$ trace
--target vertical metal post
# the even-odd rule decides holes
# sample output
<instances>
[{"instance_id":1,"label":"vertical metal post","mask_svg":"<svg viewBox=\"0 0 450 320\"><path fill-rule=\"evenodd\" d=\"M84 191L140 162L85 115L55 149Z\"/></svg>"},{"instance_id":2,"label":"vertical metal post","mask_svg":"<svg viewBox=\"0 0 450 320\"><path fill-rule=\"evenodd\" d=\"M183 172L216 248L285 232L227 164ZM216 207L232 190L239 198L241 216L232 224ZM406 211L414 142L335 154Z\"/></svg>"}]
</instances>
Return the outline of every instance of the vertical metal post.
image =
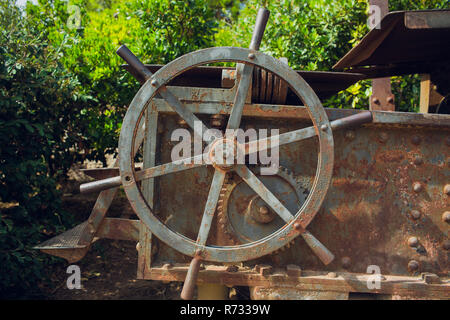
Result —
<instances>
[{"instance_id":1,"label":"vertical metal post","mask_svg":"<svg viewBox=\"0 0 450 320\"><path fill-rule=\"evenodd\" d=\"M158 117L158 113L154 107L150 106L147 109L145 116L145 130L143 156L143 168L155 167L156 157L157 127ZM150 270L151 266L152 250L152 235L149 229L145 225L144 223L141 223L139 238L138 255L138 267L137 278L143 279L146 272ZM142 183L143 192L147 202L154 208L154 179L146 179Z\"/></svg>"},{"instance_id":2,"label":"vertical metal post","mask_svg":"<svg viewBox=\"0 0 450 320\"><path fill-rule=\"evenodd\" d=\"M370 99L370 110L387 111L395 111L395 98L391 90L391 80L388 76L387 78L372 79L372 95ZM369 0L370 6L377 6L380 13L380 19L384 19L382 18L389 13L389 4L388 0Z\"/></svg>"}]
</instances>

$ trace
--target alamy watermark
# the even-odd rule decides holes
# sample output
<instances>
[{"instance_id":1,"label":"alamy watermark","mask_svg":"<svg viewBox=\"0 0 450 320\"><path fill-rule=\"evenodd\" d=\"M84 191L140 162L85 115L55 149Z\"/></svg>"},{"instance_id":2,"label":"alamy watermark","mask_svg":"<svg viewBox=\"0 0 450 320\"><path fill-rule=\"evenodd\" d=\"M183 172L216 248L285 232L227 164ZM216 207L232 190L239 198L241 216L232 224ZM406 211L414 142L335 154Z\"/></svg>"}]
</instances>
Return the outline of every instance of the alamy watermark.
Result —
<instances>
[{"instance_id":1,"label":"alamy watermark","mask_svg":"<svg viewBox=\"0 0 450 320\"><path fill-rule=\"evenodd\" d=\"M73 289L81 289L81 271L79 266L77 265L71 265L67 267L66 273L71 275L67 278L66 284L68 289L72 290Z\"/></svg>"},{"instance_id":2,"label":"alamy watermark","mask_svg":"<svg viewBox=\"0 0 450 320\"><path fill-rule=\"evenodd\" d=\"M381 21L381 8L377 5L370 5L369 8L369 14L368 12L369 17L367 21L367 24L370 30L375 29L380 29L381 27L380 23Z\"/></svg>"},{"instance_id":3,"label":"alamy watermark","mask_svg":"<svg viewBox=\"0 0 450 320\"><path fill-rule=\"evenodd\" d=\"M69 16L66 23L68 28L72 30L73 29L80 29L81 27L81 11L79 6L75 5L68 5L67 10Z\"/></svg>"},{"instance_id":4,"label":"alamy watermark","mask_svg":"<svg viewBox=\"0 0 450 320\"><path fill-rule=\"evenodd\" d=\"M377 290L381 289L381 282L382 278L381 271L380 267L376 265L369 265L367 268L366 273L371 274L368 278L366 283L369 290Z\"/></svg>"}]
</instances>

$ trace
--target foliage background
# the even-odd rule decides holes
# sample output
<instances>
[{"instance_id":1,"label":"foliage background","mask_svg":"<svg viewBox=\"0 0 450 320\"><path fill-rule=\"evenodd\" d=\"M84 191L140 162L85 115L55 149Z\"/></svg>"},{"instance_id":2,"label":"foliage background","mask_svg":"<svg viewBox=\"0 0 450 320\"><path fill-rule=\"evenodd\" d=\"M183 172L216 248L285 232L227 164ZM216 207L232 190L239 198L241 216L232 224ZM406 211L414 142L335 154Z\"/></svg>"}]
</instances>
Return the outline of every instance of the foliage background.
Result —
<instances>
[{"instance_id":1,"label":"foliage background","mask_svg":"<svg viewBox=\"0 0 450 320\"><path fill-rule=\"evenodd\" d=\"M164 64L185 53L205 47L227 45L248 47L257 10L261 6L269 7L271 15L261 50L276 57L287 57L292 68L308 70L328 70L368 32L367 21L368 2L364 0L289 0L269 1L247 0L47 0L39 0L36 4L28 3L25 9L19 10L12 0L1 0L0 5L0 264L0 296L13 297L24 297L38 291L37 284L45 278L48 265L60 261L32 250L33 245L72 226L75 222L61 207L60 183L73 163L87 159L105 161L104 153L115 153L122 119L127 106L139 87L137 82L119 66L123 63L114 51L122 44L126 44L143 62ZM371 94L370 81L362 81L324 102L327 107L364 109ZM418 111L419 82L417 76L395 78L392 83L398 109L404 111ZM450 8L450 1L424 0L390 0L390 10L402 10ZM76 24L74 6L79 9L79 27L70 27Z\"/></svg>"}]
</instances>

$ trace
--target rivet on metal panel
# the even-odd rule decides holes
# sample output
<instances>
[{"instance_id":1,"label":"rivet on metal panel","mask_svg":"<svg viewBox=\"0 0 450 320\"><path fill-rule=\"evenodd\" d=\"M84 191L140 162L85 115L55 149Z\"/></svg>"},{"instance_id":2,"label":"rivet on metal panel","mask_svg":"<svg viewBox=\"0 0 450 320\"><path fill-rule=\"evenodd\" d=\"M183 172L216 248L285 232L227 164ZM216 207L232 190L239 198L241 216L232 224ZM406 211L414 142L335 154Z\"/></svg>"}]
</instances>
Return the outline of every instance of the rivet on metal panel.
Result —
<instances>
[{"instance_id":1,"label":"rivet on metal panel","mask_svg":"<svg viewBox=\"0 0 450 320\"><path fill-rule=\"evenodd\" d=\"M327 131L328 127L326 124L324 124L321 126L321 130L323 131Z\"/></svg>"},{"instance_id":2,"label":"rivet on metal panel","mask_svg":"<svg viewBox=\"0 0 450 320\"><path fill-rule=\"evenodd\" d=\"M249 59L254 59L255 58L255 54L254 53L250 53L248 56Z\"/></svg>"},{"instance_id":3,"label":"rivet on metal panel","mask_svg":"<svg viewBox=\"0 0 450 320\"><path fill-rule=\"evenodd\" d=\"M300 231L303 230L303 229L300 223L295 223L293 226L296 231Z\"/></svg>"},{"instance_id":4,"label":"rivet on metal panel","mask_svg":"<svg viewBox=\"0 0 450 320\"><path fill-rule=\"evenodd\" d=\"M345 134L345 138L349 140L354 140L355 138L355 132L352 130L348 130Z\"/></svg>"},{"instance_id":5,"label":"rivet on metal panel","mask_svg":"<svg viewBox=\"0 0 450 320\"><path fill-rule=\"evenodd\" d=\"M414 135L411 140L414 145L419 145L421 142L421 138L419 136L415 135Z\"/></svg>"},{"instance_id":6,"label":"rivet on metal panel","mask_svg":"<svg viewBox=\"0 0 450 320\"><path fill-rule=\"evenodd\" d=\"M140 242L137 242L136 247L136 249L139 253L140 247L141 247Z\"/></svg>"},{"instance_id":7,"label":"rivet on metal panel","mask_svg":"<svg viewBox=\"0 0 450 320\"><path fill-rule=\"evenodd\" d=\"M448 185L445 185L444 190L444 192L445 194L450 196L450 184L446 184Z\"/></svg>"},{"instance_id":8,"label":"rivet on metal panel","mask_svg":"<svg viewBox=\"0 0 450 320\"><path fill-rule=\"evenodd\" d=\"M156 86L158 83L156 79L152 79L154 80L151 80L151 84L152 86Z\"/></svg>"},{"instance_id":9,"label":"rivet on metal panel","mask_svg":"<svg viewBox=\"0 0 450 320\"><path fill-rule=\"evenodd\" d=\"M301 268L299 266L291 264L290 264L286 266L286 268L288 276L295 277L300 277L302 272Z\"/></svg>"},{"instance_id":10,"label":"rivet on metal panel","mask_svg":"<svg viewBox=\"0 0 450 320\"><path fill-rule=\"evenodd\" d=\"M421 183L420 182L416 182L413 184L413 188L414 192L418 193L422 191L423 188Z\"/></svg>"},{"instance_id":11,"label":"rivet on metal panel","mask_svg":"<svg viewBox=\"0 0 450 320\"><path fill-rule=\"evenodd\" d=\"M381 143L385 143L388 139L388 134L385 132L381 132L379 136L379 140Z\"/></svg>"},{"instance_id":12,"label":"rivet on metal panel","mask_svg":"<svg viewBox=\"0 0 450 320\"><path fill-rule=\"evenodd\" d=\"M341 260L342 267L346 269L350 268L351 264L351 260L350 257L343 257Z\"/></svg>"},{"instance_id":13,"label":"rivet on metal panel","mask_svg":"<svg viewBox=\"0 0 450 320\"><path fill-rule=\"evenodd\" d=\"M394 104L394 97L392 96L388 96L386 100L388 104Z\"/></svg>"},{"instance_id":14,"label":"rivet on metal panel","mask_svg":"<svg viewBox=\"0 0 450 320\"><path fill-rule=\"evenodd\" d=\"M417 237L410 237L408 240L408 245L411 247L417 247L419 245L419 241Z\"/></svg>"},{"instance_id":15,"label":"rivet on metal panel","mask_svg":"<svg viewBox=\"0 0 450 320\"><path fill-rule=\"evenodd\" d=\"M414 160L414 164L417 165L422 165L423 163L423 158L419 156L416 156Z\"/></svg>"},{"instance_id":16,"label":"rivet on metal panel","mask_svg":"<svg viewBox=\"0 0 450 320\"><path fill-rule=\"evenodd\" d=\"M450 211L445 211L447 212L444 212L442 216L442 220L447 223L450 223Z\"/></svg>"},{"instance_id":17,"label":"rivet on metal panel","mask_svg":"<svg viewBox=\"0 0 450 320\"><path fill-rule=\"evenodd\" d=\"M419 270L419 262L418 262L415 260L410 260L408 264L408 270L411 272L415 272Z\"/></svg>"},{"instance_id":18,"label":"rivet on metal panel","mask_svg":"<svg viewBox=\"0 0 450 320\"><path fill-rule=\"evenodd\" d=\"M211 126L216 128L220 128L224 126L224 122L225 118L224 115L218 114L211 116L210 121Z\"/></svg>"},{"instance_id":19,"label":"rivet on metal panel","mask_svg":"<svg viewBox=\"0 0 450 320\"><path fill-rule=\"evenodd\" d=\"M188 127L189 127L187 123L184 119L180 118L178 121L178 125L181 127L187 128Z\"/></svg>"},{"instance_id":20,"label":"rivet on metal panel","mask_svg":"<svg viewBox=\"0 0 450 320\"><path fill-rule=\"evenodd\" d=\"M411 212L411 216L414 220L418 220L421 216L421 212L417 210L412 210Z\"/></svg>"}]
</instances>

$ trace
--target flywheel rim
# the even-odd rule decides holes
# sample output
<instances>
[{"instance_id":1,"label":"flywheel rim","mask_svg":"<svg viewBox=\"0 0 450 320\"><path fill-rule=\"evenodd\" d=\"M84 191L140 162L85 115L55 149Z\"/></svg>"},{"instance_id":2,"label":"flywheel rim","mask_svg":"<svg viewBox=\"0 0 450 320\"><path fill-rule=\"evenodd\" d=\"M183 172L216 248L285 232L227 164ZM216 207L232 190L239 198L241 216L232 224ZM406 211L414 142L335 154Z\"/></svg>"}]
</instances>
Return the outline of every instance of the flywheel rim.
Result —
<instances>
[{"instance_id":1,"label":"flywheel rim","mask_svg":"<svg viewBox=\"0 0 450 320\"><path fill-rule=\"evenodd\" d=\"M154 98L160 87L168 83L171 79L193 67L209 63L230 61L240 63L252 64L265 69L277 75L288 83L295 94L299 96L307 108L308 113L313 123L319 144L319 152L316 173L311 191L306 200L291 222L267 237L260 240L247 244L226 247L214 246L205 246L202 256L204 260L219 262L237 262L255 259L270 253L284 246L300 234L294 230L293 224L298 223L305 229L320 209L330 184L334 164L333 135L328 118L318 97L304 79L285 64L272 57L260 52L243 48L227 47L216 47L193 52L176 59L163 67L150 78L140 89L130 104L122 125L119 142L119 165L122 183L126 194L136 214L155 236L184 255L195 256L197 246L195 241L170 229L164 224L153 213L136 182L133 157L134 148L133 143L136 137L139 124L150 101Z\"/></svg>"}]
</instances>

